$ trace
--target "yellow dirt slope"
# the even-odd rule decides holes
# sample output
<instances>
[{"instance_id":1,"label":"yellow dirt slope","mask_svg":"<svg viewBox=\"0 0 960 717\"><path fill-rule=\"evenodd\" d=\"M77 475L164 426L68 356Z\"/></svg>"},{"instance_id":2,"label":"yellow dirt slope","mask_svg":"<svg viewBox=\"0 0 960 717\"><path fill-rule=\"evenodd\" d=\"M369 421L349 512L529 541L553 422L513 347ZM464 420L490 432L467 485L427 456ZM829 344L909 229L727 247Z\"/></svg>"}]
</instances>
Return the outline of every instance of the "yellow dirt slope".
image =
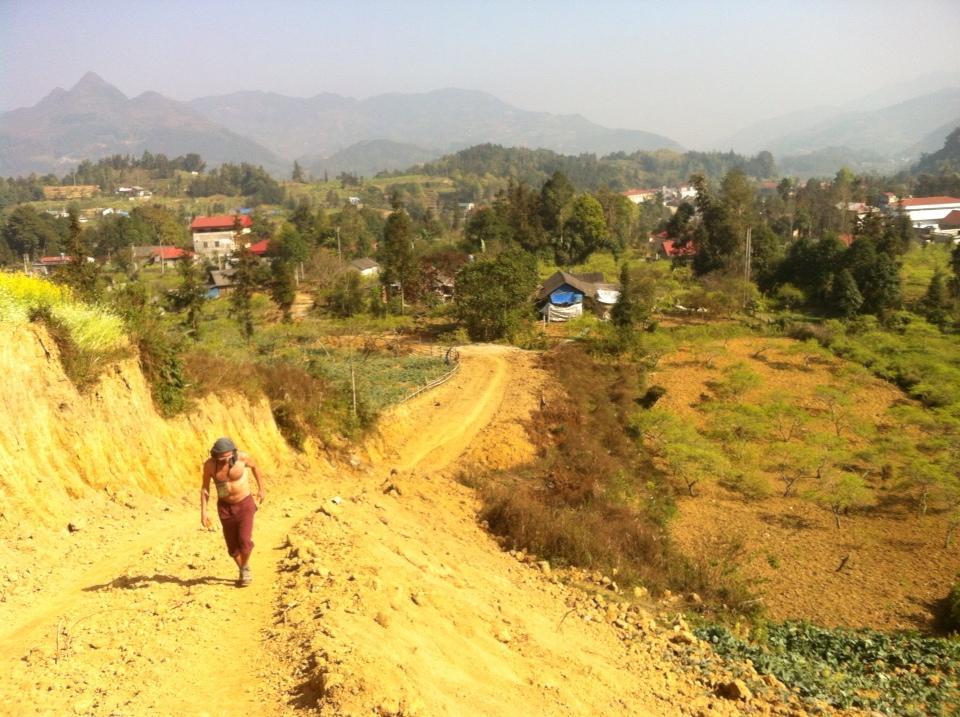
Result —
<instances>
[{"instance_id":1,"label":"yellow dirt slope","mask_svg":"<svg viewBox=\"0 0 960 717\"><path fill-rule=\"evenodd\" d=\"M99 492L122 497L128 492L180 496L188 486L198 485L201 459L219 435L230 435L244 449L274 463L289 461L289 452L276 427L266 402L254 405L242 399L205 398L189 416L167 421L155 412L149 390L134 358L109 367L98 386L87 395L80 395L63 372L54 342L39 325L15 326L0 324L0 495L7 528L24 520L47 525L61 525L72 516L72 500Z\"/></svg>"}]
</instances>

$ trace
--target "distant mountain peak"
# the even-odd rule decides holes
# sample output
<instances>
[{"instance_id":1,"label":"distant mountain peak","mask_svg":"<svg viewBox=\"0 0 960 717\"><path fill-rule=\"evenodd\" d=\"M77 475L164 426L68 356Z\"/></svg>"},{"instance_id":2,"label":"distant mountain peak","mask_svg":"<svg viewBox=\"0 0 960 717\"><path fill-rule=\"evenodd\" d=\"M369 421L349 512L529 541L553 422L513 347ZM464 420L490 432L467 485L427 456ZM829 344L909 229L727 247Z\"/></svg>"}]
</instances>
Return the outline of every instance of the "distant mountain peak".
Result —
<instances>
[{"instance_id":1,"label":"distant mountain peak","mask_svg":"<svg viewBox=\"0 0 960 717\"><path fill-rule=\"evenodd\" d=\"M115 86L109 83L97 74L91 71L84 74L78 82L70 89L68 94L74 96L96 96L110 99L115 101L120 100L127 100L127 96Z\"/></svg>"}]
</instances>

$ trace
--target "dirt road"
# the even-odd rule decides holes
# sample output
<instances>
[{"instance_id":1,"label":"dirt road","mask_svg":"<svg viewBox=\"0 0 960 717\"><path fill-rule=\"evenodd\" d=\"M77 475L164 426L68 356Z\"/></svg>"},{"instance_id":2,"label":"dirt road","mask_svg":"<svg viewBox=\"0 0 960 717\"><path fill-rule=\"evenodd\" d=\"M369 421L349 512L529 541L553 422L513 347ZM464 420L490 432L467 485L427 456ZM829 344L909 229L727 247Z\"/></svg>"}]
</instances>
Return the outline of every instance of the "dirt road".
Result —
<instances>
[{"instance_id":1,"label":"dirt road","mask_svg":"<svg viewBox=\"0 0 960 717\"><path fill-rule=\"evenodd\" d=\"M353 466L291 465L270 470L267 499L257 516L252 587L234 588L234 571L218 532L201 530L195 497L167 501L131 499L129 506L90 504L77 533L25 536L7 557L14 563L0 598L0 714L105 715L281 715L311 713L354 715L518 715L683 714L706 690L645 649L623 643L610 625L569 619L571 592L542 568L525 564L504 553L476 521L476 496L451 478L467 461L504 466L530 459L533 448L524 443L522 422L536 407L543 380L530 355L496 346L465 350L461 372L447 384L384 416L379 434Z\"/></svg>"}]
</instances>

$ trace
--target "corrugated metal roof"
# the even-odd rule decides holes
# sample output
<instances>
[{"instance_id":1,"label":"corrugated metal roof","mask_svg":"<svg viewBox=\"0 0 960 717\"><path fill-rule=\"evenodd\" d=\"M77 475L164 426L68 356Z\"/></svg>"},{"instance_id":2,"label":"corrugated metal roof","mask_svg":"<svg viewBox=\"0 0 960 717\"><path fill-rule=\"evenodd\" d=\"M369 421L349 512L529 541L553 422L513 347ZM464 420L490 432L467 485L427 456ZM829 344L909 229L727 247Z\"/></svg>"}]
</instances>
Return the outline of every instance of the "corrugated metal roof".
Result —
<instances>
[{"instance_id":1,"label":"corrugated metal roof","mask_svg":"<svg viewBox=\"0 0 960 717\"><path fill-rule=\"evenodd\" d=\"M232 229L235 224L236 217L239 216L242 228L248 228L252 225L252 221L250 217L245 215L215 215L213 216L197 216L191 223L191 229Z\"/></svg>"}]
</instances>

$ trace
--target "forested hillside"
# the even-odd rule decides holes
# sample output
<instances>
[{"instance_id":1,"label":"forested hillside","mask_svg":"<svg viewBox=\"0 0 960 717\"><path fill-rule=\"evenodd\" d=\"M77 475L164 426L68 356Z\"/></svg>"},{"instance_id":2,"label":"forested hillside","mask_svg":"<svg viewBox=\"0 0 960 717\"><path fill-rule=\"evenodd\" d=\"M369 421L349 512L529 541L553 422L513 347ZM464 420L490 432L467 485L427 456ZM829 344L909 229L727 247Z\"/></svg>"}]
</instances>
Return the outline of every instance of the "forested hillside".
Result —
<instances>
[{"instance_id":1,"label":"forested hillside","mask_svg":"<svg viewBox=\"0 0 960 717\"><path fill-rule=\"evenodd\" d=\"M747 175L758 179L778 176L774 158L767 152L761 152L753 157L747 157L731 152L692 152L680 153L672 150L640 151L632 153L618 152L598 158L595 154L563 155L550 150L483 144L466 149L408 170L434 176L482 176L509 177L533 185L539 185L556 172L561 172L580 189L595 190L604 187L617 191L635 187L674 186L688 181L692 174L700 174L713 181L718 181L731 169L740 169Z\"/></svg>"}]
</instances>

